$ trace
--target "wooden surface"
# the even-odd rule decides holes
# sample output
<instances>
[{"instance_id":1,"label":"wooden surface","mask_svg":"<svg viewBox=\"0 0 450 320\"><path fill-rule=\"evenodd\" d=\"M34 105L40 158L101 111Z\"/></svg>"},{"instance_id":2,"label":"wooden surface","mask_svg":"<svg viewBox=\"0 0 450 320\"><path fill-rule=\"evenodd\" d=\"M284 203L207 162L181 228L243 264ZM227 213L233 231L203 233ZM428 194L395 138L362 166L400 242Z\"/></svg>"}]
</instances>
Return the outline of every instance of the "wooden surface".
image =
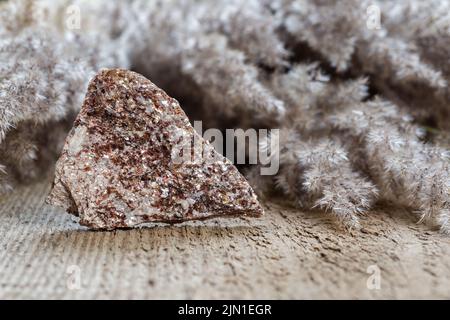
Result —
<instances>
[{"instance_id":1,"label":"wooden surface","mask_svg":"<svg viewBox=\"0 0 450 320\"><path fill-rule=\"evenodd\" d=\"M363 219L364 230L347 233L336 229L326 215L300 212L274 203L266 203L266 216L256 220L220 220L171 226L155 226L134 230L124 230L113 232L90 232L78 226L68 214L42 203L49 190L49 182L43 182L29 187L23 187L0 201L0 298L157 298L161 299L184 298L301 298L450 298L450 239L415 223L414 217L402 211L394 213L374 212ZM370 290L367 286L367 268L375 264L380 270L381 288Z\"/></svg>"}]
</instances>

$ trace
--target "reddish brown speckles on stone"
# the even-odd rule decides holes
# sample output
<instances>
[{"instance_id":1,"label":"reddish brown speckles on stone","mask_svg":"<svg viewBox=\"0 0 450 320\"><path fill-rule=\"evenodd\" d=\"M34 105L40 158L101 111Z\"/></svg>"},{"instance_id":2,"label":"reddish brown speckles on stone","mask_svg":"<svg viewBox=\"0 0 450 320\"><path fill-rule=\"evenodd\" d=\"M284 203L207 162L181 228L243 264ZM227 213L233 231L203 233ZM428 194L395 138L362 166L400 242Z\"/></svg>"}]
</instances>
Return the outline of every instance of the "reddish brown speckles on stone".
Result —
<instances>
[{"instance_id":1,"label":"reddish brown speckles on stone","mask_svg":"<svg viewBox=\"0 0 450 320\"><path fill-rule=\"evenodd\" d=\"M176 223L188 220L201 220L214 217L246 215L251 216L261 216L262 210L253 191L244 178L230 162L213 151L211 146L197 135L177 102L143 76L127 70L116 69L101 71L91 82L81 111L66 141L63 152L57 163L54 186L47 202L61 207L80 218L80 223L95 229L111 229L132 227L143 223L154 222ZM204 145L206 152L214 154L214 161L207 161L175 163L171 158L174 145L181 140L177 134L181 134L190 140L199 139Z\"/></svg>"}]
</instances>

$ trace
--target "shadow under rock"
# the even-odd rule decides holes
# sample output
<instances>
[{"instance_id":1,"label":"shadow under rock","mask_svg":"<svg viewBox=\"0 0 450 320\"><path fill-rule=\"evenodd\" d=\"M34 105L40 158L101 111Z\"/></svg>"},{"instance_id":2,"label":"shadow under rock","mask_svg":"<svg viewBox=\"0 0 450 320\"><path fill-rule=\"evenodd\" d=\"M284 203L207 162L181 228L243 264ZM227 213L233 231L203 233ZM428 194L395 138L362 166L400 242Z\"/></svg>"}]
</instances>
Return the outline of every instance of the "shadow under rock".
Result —
<instances>
[{"instance_id":1,"label":"shadow under rock","mask_svg":"<svg viewBox=\"0 0 450 320\"><path fill-rule=\"evenodd\" d=\"M36 236L35 240L43 244L43 248L58 248L58 252L71 252L75 256L80 256L82 261L93 259L100 254L108 256L114 255L119 257L141 255L156 255L162 250L170 255L182 252L190 252L194 247L203 250L212 244L229 247L237 243L248 241L249 237L255 234L255 228L250 226L239 226L189 225L179 225L175 226L165 225L153 225L133 229L108 231L93 231L81 228L65 230L56 230L50 233ZM66 257L67 262L74 257ZM57 255L54 249L52 255ZM47 249L43 250L43 255Z\"/></svg>"},{"instance_id":2,"label":"shadow under rock","mask_svg":"<svg viewBox=\"0 0 450 320\"><path fill-rule=\"evenodd\" d=\"M235 218L231 219L223 218L217 218L209 220L199 221L191 221L174 224L156 223L146 223L133 228L120 228L113 230L93 230L80 225L71 217L65 213L61 213L67 215L69 220L70 218L72 223L67 222L67 228L60 230L55 230L51 233L56 236L60 234L63 234L67 236L76 235L92 236L113 235L132 235L137 233L141 235L146 235L157 234L160 236L166 234L175 235L173 234L202 233L203 235L210 234L211 236L234 235L243 234L258 227L261 223L254 226L250 220Z\"/></svg>"}]
</instances>

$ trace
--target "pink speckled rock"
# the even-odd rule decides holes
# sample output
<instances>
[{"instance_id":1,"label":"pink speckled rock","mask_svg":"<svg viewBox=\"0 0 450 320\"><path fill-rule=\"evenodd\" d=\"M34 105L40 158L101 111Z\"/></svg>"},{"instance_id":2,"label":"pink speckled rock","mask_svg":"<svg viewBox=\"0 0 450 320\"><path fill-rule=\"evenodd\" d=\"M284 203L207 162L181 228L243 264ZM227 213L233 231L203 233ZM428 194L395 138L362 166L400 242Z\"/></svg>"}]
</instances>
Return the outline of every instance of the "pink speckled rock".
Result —
<instances>
[{"instance_id":1,"label":"pink speckled rock","mask_svg":"<svg viewBox=\"0 0 450 320\"><path fill-rule=\"evenodd\" d=\"M94 229L111 229L133 227L143 223L154 222L175 223L190 220L239 215L260 216L263 211L252 189L244 178L228 160L215 152L210 144L202 139L193 129L178 102L143 76L127 70L115 69L101 71L91 82L82 108L67 139L61 156L57 163L54 186L46 202L63 208L80 218L80 223ZM199 161L180 161L180 141L195 141L200 141L201 149L194 148L192 154L205 154L211 156Z\"/></svg>"}]
</instances>

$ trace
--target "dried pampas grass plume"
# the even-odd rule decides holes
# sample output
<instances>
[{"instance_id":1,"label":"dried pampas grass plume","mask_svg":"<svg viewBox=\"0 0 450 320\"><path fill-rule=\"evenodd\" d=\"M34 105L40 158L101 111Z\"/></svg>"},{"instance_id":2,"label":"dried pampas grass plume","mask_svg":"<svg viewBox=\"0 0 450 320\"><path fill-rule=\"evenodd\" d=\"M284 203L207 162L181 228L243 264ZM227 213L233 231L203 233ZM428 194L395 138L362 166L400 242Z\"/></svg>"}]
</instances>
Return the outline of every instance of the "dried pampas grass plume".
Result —
<instances>
[{"instance_id":1,"label":"dried pampas grass plume","mask_svg":"<svg viewBox=\"0 0 450 320\"><path fill-rule=\"evenodd\" d=\"M276 191L288 196L297 207L327 211L348 228L358 227L360 214L367 212L379 201L404 206L424 220L438 225L444 233L450 233L450 174L448 152L450 127L449 60L450 40L449 15L450 1L367 1L275 0L225 1L187 0L149 1L140 0L120 1L20 0L1 2L0 10L0 192L5 192L18 182L25 183L42 172L58 152L61 141L79 107L91 74L103 67L131 68L147 76L182 102L191 118L204 120L205 127L280 128L279 153L280 170L276 176L260 176L258 167L246 168L248 179L261 194L268 195ZM381 24L372 29L366 24L369 5L379 9L383 16ZM69 6L79 9L80 25L74 29L66 24Z\"/></svg>"}]
</instances>

